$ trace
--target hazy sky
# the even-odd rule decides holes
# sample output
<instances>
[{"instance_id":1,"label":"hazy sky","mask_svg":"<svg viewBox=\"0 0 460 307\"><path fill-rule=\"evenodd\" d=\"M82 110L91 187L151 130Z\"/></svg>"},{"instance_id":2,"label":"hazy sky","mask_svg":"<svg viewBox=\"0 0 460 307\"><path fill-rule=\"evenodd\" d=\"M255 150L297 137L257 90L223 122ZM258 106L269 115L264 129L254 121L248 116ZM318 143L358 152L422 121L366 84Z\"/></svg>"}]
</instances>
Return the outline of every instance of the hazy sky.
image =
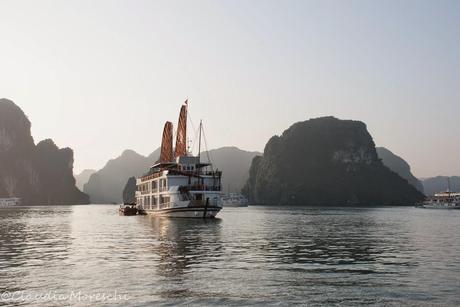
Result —
<instances>
[{"instance_id":1,"label":"hazy sky","mask_svg":"<svg viewBox=\"0 0 460 307\"><path fill-rule=\"evenodd\" d=\"M273 134L280 134L294 122L327 115L365 121L378 146L384 146L405 158L417 176L460 175L460 1L194 1L10 1L0 0L0 96L14 100L30 117L35 142L50 137L61 147L69 146L75 150L75 172L88 168L101 168L107 161L129 148L146 155L159 146L164 122L169 119L176 123L181 103L188 97L190 101L190 113L196 125L203 118L210 149L232 144L247 150L261 150Z\"/></svg>"}]
</instances>

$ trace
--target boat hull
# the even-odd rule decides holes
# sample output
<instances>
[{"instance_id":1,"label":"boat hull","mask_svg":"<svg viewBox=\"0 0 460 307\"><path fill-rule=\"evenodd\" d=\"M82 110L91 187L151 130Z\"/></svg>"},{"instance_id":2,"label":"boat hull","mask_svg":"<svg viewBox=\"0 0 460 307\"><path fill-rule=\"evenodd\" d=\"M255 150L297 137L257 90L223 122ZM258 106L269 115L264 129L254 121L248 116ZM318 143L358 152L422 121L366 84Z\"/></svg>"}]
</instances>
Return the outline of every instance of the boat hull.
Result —
<instances>
[{"instance_id":1,"label":"boat hull","mask_svg":"<svg viewBox=\"0 0 460 307\"><path fill-rule=\"evenodd\" d=\"M216 216L222 208L218 207L210 207L206 208L202 207L186 207L182 208L171 208L155 210L145 210L146 213L150 215L157 216L173 217L182 218L215 218Z\"/></svg>"},{"instance_id":2,"label":"boat hull","mask_svg":"<svg viewBox=\"0 0 460 307\"><path fill-rule=\"evenodd\" d=\"M120 215L129 216L133 216L138 214L138 210L135 208L130 208L127 207L123 208L119 208L119 213Z\"/></svg>"},{"instance_id":3,"label":"boat hull","mask_svg":"<svg viewBox=\"0 0 460 307\"><path fill-rule=\"evenodd\" d=\"M443 205L421 205L420 208L429 209L438 209L451 210L460 209L460 205L451 206Z\"/></svg>"}]
</instances>

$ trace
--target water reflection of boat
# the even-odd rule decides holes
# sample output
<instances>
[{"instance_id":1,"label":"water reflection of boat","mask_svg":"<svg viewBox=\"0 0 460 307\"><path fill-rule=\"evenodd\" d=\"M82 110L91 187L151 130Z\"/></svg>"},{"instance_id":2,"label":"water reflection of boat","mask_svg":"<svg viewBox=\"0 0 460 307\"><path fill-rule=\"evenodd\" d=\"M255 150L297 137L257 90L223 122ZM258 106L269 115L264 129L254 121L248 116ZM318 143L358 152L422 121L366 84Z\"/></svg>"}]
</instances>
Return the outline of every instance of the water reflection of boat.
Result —
<instances>
[{"instance_id":1,"label":"water reflection of boat","mask_svg":"<svg viewBox=\"0 0 460 307\"><path fill-rule=\"evenodd\" d=\"M147 228L151 229L151 237L155 238L158 242L151 251L156 255L157 275L165 277L172 277L176 280L177 284L181 284L181 280L186 278L186 275L191 272L190 268L202 265L211 266L216 266L224 255L224 247L221 242L222 219L173 219L153 216L143 219L139 219L138 222L144 224ZM169 298L181 296L181 292L167 290L161 293L162 297Z\"/></svg>"}]
</instances>

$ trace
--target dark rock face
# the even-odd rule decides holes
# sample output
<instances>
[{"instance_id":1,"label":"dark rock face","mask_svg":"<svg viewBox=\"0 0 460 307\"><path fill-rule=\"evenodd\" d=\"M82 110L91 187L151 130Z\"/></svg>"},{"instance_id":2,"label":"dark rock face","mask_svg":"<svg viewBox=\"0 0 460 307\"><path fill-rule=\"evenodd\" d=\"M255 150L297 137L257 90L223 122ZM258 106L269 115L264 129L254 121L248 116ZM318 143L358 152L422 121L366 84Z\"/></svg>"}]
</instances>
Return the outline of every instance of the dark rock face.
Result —
<instances>
[{"instance_id":1,"label":"dark rock face","mask_svg":"<svg viewBox=\"0 0 460 307\"><path fill-rule=\"evenodd\" d=\"M11 101L6 99L0 99L0 197L20 197L23 203L28 205L47 204L89 204L88 196L78 190L75 186L75 180L72 173L73 165L73 151L69 148L60 149L50 140L45 140L35 145L30 131L31 123L20 108Z\"/></svg>"},{"instance_id":2,"label":"dark rock face","mask_svg":"<svg viewBox=\"0 0 460 307\"><path fill-rule=\"evenodd\" d=\"M383 147L376 147L378 157L382 160L383 164L399 175L406 180L413 186L422 193L424 193L424 189L422 183L411 173L411 169L409 165L406 161L389 150Z\"/></svg>"},{"instance_id":3,"label":"dark rock face","mask_svg":"<svg viewBox=\"0 0 460 307\"><path fill-rule=\"evenodd\" d=\"M101 169L90 176L89 180L84 186L84 192L90 196L90 201L93 203L107 204L108 203L121 203L123 200L123 191L129 178L133 176L137 177L147 172L152 165L158 160L160 152L158 148L147 157L139 154L132 150L126 150L118 157L107 162L107 164Z\"/></svg>"},{"instance_id":4,"label":"dark rock face","mask_svg":"<svg viewBox=\"0 0 460 307\"><path fill-rule=\"evenodd\" d=\"M123 202L125 203L129 203L131 204L136 202L135 192L136 190L136 178L134 177L130 177L127 182L123 191Z\"/></svg>"},{"instance_id":5,"label":"dark rock face","mask_svg":"<svg viewBox=\"0 0 460 307\"><path fill-rule=\"evenodd\" d=\"M279 136L272 137L266 145L263 156L254 158L251 166L249 179L244 189L244 193L248 196L253 203L274 205L411 205L423 198L422 194L398 175L383 165L377 154L374 143L364 123L358 121L340 120L333 117L324 117L296 123Z\"/></svg>"},{"instance_id":6,"label":"dark rock face","mask_svg":"<svg viewBox=\"0 0 460 307\"><path fill-rule=\"evenodd\" d=\"M458 176L446 177L448 176L436 176L438 177L427 178L423 179L422 183L423 183L425 194L430 196L440 192L446 191L448 188L448 177L450 180L450 188L452 192L456 192L460 191L460 177Z\"/></svg>"}]
</instances>

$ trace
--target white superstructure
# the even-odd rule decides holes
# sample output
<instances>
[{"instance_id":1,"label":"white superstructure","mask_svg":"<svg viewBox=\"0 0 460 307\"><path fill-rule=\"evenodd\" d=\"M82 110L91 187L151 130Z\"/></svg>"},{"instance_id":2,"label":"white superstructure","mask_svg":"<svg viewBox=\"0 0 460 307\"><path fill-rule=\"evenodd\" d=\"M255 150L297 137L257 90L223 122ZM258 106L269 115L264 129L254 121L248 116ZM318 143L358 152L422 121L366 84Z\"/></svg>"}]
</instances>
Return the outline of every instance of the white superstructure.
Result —
<instances>
[{"instance_id":1,"label":"white superstructure","mask_svg":"<svg viewBox=\"0 0 460 307\"><path fill-rule=\"evenodd\" d=\"M208 170L210 165L200 163L198 157L190 156L177 157L176 163L159 163L153 166L148 175L141 177L137 179L136 203L138 208L150 214L180 217L215 217L222 207L221 192L221 171L216 171Z\"/></svg>"}]
</instances>

